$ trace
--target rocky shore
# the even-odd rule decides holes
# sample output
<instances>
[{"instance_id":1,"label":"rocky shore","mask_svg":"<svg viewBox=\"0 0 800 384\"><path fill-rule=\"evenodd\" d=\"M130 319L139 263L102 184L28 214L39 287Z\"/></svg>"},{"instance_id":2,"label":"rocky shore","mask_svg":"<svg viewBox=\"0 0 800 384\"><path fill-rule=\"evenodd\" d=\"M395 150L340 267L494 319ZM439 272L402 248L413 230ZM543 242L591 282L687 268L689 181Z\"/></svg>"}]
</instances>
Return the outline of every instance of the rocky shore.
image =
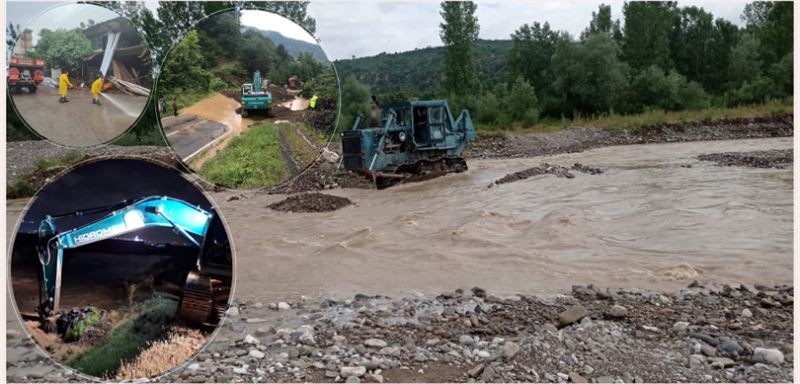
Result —
<instances>
[{"instance_id":1,"label":"rocky shore","mask_svg":"<svg viewBox=\"0 0 800 384\"><path fill-rule=\"evenodd\" d=\"M793 114L752 118L723 119L674 124L663 124L630 129L604 129L573 127L553 132L497 137L484 137L469 145L466 156L474 158L508 158L542 156L564 153L580 152L588 149L618 145L644 144L698 141L782 137L791 137L793 133Z\"/></svg>"},{"instance_id":2,"label":"rocky shore","mask_svg":"<svg viewBox=\"0 0 800 384\"><path fill-rule=\"evenodd\" d=\"M793 379L793 290L791 286L704 286L696 282L675 293L605 289L575 285L567 295L497 297L479 287L445 292L435 297L416 296L400 298L359 294L348 300L313 300L303 297L296 301L272 303L243 302L229 308L228 316L215 339L191 361L156 382L298 382L568 382L627 383L652 382L787 382ZM21 381L72 381L76 377L55 371L43 375L22 377L15 374L27 361L9 361L9 379ZM12 336L8 347L31 343Z\"/></svg>"},{"instance_id":3,"label":"rocky shore","mask_svg":"<svg viewBox=\"0 0 800 384\"><path fill-rule=\"evenodd\" d=\"M698 159L704 161L711 161L720 166L738 166L758 168L772 168L781 169L789 167L793 164L793 150L775 150L742 152L732 152L705 154L699 155Z\"/></svg>"}]
</instances>

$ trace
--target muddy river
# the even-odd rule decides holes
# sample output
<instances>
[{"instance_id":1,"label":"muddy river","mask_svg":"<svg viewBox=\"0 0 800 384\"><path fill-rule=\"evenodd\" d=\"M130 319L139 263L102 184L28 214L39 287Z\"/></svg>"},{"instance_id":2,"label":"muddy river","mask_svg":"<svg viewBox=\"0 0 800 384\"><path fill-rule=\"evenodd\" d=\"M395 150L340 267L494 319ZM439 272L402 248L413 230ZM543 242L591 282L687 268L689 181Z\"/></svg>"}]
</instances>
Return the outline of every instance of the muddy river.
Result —
<instances>
[{"instance_id":1,"label":"muddy river","mask_svg":"<svg viewBox=\"0 0 800 384\"><path fill-rule=\"evenodd\" d=\"M233 235L237 261L236 297L264 301L326 295L345 297L357 292L389 294L432 293L478 285L499 294L559 292L575 284L677 290L695 280L710 282L775 284L792 282L793 192L793 170L722 167L693 158L702 153L792 148L792 138L766 139L609 147L578 153L536 158L504 160L470 160L468 172L382 190L335 190L329 193L348 197L356 204L334 212L300 214L271 211L265 206L286 196L247 192L241 199L227 202L228 198L241 192L212 193ZM506 174L535 166L545 161L570 167L575 161L605 170L601 175L576 174L574 180L545 175L489 188L490 183ZM10 201L8 210L11 227L24 206L24 201Z\"/></svg>"}]
</instances>

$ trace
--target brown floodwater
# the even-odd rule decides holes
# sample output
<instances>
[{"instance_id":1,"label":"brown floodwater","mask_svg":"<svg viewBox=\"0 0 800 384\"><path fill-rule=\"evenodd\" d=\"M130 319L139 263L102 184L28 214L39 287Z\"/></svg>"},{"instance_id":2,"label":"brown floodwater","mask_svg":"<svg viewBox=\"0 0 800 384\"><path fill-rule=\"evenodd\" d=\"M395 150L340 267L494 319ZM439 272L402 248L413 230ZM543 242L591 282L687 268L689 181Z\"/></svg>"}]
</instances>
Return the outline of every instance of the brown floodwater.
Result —
<instances>
[{"instance_id":1,"label":"brown floodwater","mask_svg":"<svg viewBox=\"0 0 800 384\"><path fill-rule=\"evenodd\" d=\"M607 287L678 290L696 279L704 282L780 284L793 282L793 170L721 167L694 159L701 153L792 148L792 138L763 139L626 146L595 149L580 153L526 159L468 160L470 171L383 190L336 190L327 192L349 198L356 204L333 212L296 214L272 211L265 206L286 197L253 192L224 192L212 194L233 235L237 266L236 296L240 299L268 301L306 296L349 296L356 292L394 295L439 292L478 285L503 296L516 293L551 293L567 290L574 284L592 284ZM569 166L577 162L603 169L601 176L576 173L573 180L544 175L504 185L486 187L506 174L538 165L543 162ZM9 221L16 219L25 201L9 201ZM232 195L243 196L240 200L226 201Z\"/></svg>"}]
</instances>

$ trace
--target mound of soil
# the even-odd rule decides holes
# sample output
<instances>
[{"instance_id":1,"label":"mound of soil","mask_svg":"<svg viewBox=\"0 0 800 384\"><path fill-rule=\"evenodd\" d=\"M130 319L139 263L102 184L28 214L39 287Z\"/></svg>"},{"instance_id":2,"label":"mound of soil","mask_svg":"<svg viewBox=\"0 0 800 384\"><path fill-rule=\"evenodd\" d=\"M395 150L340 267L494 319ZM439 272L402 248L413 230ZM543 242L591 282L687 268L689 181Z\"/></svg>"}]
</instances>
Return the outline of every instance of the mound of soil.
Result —
<instances>
[{"instance_id":1,"label":"mound of soil","mask_svg":"<svg viewBox=\"0 0 800 384\"><path fill-rule=\"evenodd\" d=\"M572 168L568 168L558 165L544 163L539 166L508 174L494 182L496 185L508 183L526 179L535 176L546 174L550 174L570 179L575 177L570 171L570 170L593 175L601 174L602 170L584 165L579 163L575 163Z\"/></svg>"},{"instance_id":2,"label":"mound of soil","mask_svg":"<svg viewBox=\"0 0 800 384\"><path fill-rule=\"evenodd\" d=\"M793 163L793 150L788 149L784 150L773 150L745 152L731 152L707 154L702 154L697 156L698 160L705 161L712 161L721 166L738 166L760 168L772 168L783 169L789 166Z\"/></svg>"},{"instance_id":3,"label":"mound of soil","mask_svg":"<svg viewBox=\"0 0 800 384\"><path fill-rule=\"evenodd\" d=\"M319 160L302 173L295 178L281 185L267 189L266 192L270 194L290 194L336 188L338 187L347 188L374 189L375 187L371 180L363 176L341 169L337 169L336 165Z\"/></svg>"},{"instance_id":4,"label":"mound of soil","mask_svg":"<svg viewBox=\"0 0 800 384\"><path fill-rule=\"evenodd\" d=\"M342 197L330 195L315 192L290 196L282 201L271 204L268 207L274 210L286 212L325 212L334 211L349 205L353 203L349 199Z\"/></svg>"}]
</instances>

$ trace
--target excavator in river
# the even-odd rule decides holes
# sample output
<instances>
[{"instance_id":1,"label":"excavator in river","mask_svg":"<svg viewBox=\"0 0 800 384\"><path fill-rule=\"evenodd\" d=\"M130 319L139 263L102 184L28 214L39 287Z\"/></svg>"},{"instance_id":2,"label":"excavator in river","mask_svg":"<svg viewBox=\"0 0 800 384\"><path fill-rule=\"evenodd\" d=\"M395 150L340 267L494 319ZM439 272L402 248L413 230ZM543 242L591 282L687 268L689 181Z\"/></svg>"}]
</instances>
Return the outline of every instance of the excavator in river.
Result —
<instances>
[{"instance_id":1,"label":"excavator in river","mask_svg":"<svg viewBox=\"0 0 800 384\"><path fill-rule=\"evenodd\" d=\"M458 118L453 118L447 100L412 101L381 105L373 98L376 105L380 110L380 116L374 116L369 127L361 128L364 117L361 113L357 114L353 127L342 134L342 148L344 168L371 178L379 190L401 183L424 180L450 173L467 171L467 163L461 155L469 142L475 140L476 133L468 110L462 110Z\"/></svg>"},{"instance_id":2,"label":"excavator in river","mask_svg":"<svg viewBox=\"0 0 800 384\"><path fill-rule=\"evenodd\" d=\"M197 249L197 259L194 270L188 272L180 294L179 317L190 322L205 325L215 325L224 316L232 285L232 260L229 245L218 242L212 234L225 230L218 215L179 199L165 196L149 196L134 200L125 200L117 204L46 217L39 223L37 250L42 269L41 290L45 297L40 299L41 303L35 310L43 322L60 311L61 284L65 250L75 249L147 228L166 227L183 238ZM59 232L55 223L60 218L107 213L104 217L75 229Z\"/></svg>"}]
</instances>

